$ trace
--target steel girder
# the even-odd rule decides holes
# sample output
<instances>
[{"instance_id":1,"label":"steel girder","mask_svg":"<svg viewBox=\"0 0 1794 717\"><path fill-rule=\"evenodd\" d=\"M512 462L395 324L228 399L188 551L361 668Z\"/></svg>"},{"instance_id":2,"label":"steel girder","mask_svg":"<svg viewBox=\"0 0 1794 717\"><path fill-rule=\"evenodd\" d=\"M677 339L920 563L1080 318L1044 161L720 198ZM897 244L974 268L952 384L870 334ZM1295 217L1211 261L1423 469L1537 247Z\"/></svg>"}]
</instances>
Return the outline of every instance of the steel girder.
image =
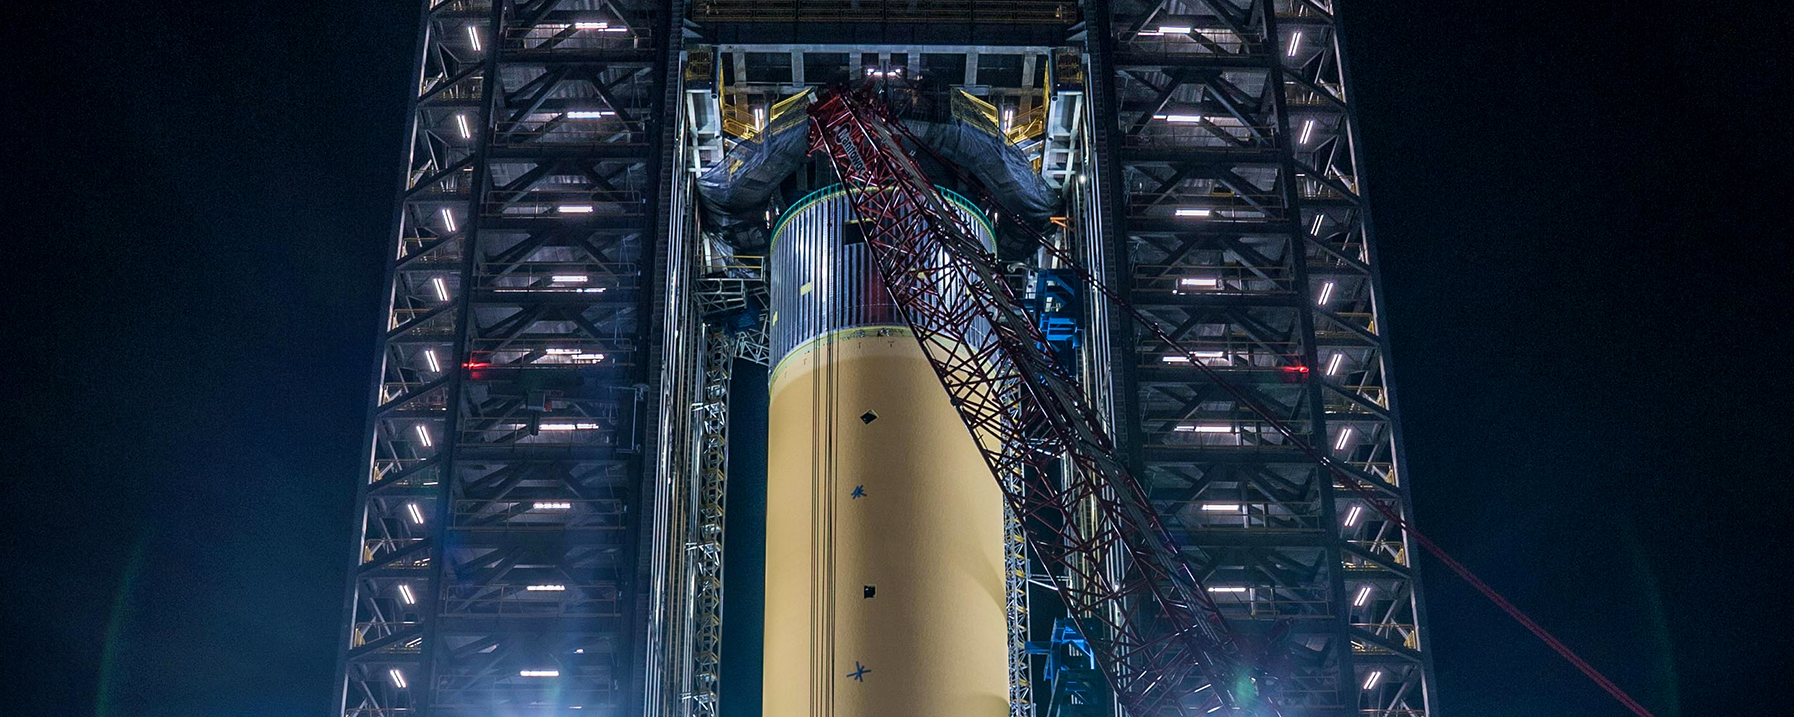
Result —
<instances>
[{"instance_id":1,"label":"steel girder","mask_svg":"<svg viewBox=\"0 0 1794 717\"><path fill-rule=\"evenodd\" d=\"M659 397L642 389L659 370L659 262L653 220L664 206L662 98L665 92L667 13L655 2L572 0L428 0L423 7L405 176L396 210L389 297L370 414L370 464L361 486L339 677L341 714L368 717L556 713L578 704L588 714L640 712L649 628L646 549L655 462L649 461Z\"/></svg>"},{"instance_id":2,"label":"steel girder","mask_svg":"<svg viewBox=\"0 0 1794 717\"><path fill-rule=\"evenodd\" d=\"M1388 494L1410 516L1378 308L1379 295L1333 1L1327 0L1095 0L1086 2L1088 75L1092 82L1091 151L1069 205L1089 265L1192 355L1180 355L1100 301L1089 306L1093 332L1085 375L1102 377L1090 390L1108 395L1120 445L1224 613L1243 633L1287 633L1280 706L1289 714L1407 717L1429 714L1429 671L1419 582L1405 538L1192 364L1201 361L1316 445L1329 448L1353 473Z\"/></svg>"}]
</instances>

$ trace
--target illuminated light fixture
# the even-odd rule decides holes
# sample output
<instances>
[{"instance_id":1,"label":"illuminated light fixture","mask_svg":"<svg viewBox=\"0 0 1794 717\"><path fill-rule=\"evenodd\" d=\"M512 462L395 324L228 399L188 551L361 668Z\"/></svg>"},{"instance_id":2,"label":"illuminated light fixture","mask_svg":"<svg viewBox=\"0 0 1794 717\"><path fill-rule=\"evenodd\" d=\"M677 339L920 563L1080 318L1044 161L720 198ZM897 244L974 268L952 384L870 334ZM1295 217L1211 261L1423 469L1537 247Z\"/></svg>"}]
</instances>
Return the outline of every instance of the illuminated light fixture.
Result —
<instances>
[{"instance_id":1,"label":"illuminated light fixture","mask_svg":"<svg viewBox=\"0 0 1794 717\"><path fill-rule=\"evenodd\" d=\"M1345 527L1354 527L1362 515L1362 506L1354 505L1348 512L1345 522Z\"/></svg>"},{"instance_id":2,"label":"illuminated light fixture","mask_svg":"<svg viewBox=\"0 0 1794 717\"><path fill-rule=\"evenodd\" d=\"M1317 305L1324 306L1328 304L1335 290L1336 286L1335 281L1327 280L1323 285L1320 293L1317 299Z\"/></svg>"},{"instance_id":3,"label":"illuminated light fixture","mask_svg":"<svg viewBox=\"0 0 1794 717\"><path fill-rule=\"evenodd\" d=\"M1226 361L1227 357L1226 352L1217 350L1202 350L1193 352L1195 358L1206 363L1212 361Z\"/></svg>"},{"instance_id":4,"label":"illuminated light fixture","mask_svg":"<svg viewBox=\"0 0 1794 717\"><path fill-rule=\"evenodd\" d=\"M566 115L568 119L581 120L597 119L612 116L616 113L609 110L581 110L579 111L568 111Z\"/></svg>"},{"instance_id":5,"label":"illuminated light fixture","mask_svg":"<svg viewBox=\"0 0 1794 717\"><path fill-rule=\"evenodd\" d=\"M424 352L426 363L432 373L441 373L441 368L438 359L434 353L433 349L426 349Z\"/></svg>"},{"instance_id":6,"label":"illuminated light fixture","mask_svg":"<svg viewBox=\"0 0 1794 717\"><path fill-rule=\"evenodd\" d=\"M582 710L584 706L580 705L570 705L568 709L573 710Z\"/></svg>"},{"instance_id":7,"label":"illuminated light fixture","mask_svg":"<svg viewBox=\"0 0 1794 717\"><path fill-rule=\"evenodd\" d=\"M1189 26L1161 25L1158 29L1158 33L1162 35L1170 35L1172 34L1187 35L1191 33L1193 28Z\"/></svg>"},{"instance_id":8,"label":"illuminated light fixture","mask_svg":"<svg viewBox=\"0 0 1794 717\"><path fill-rule=\"evenodd\" d=\"M1189 356L1171 354L1162 356L1161 361L1167 364L1191 364L1191 359Z\"/></svg>"},{"instance_id":9,"label":"illuminated light fixture","mask_svg":"<svg viewBox=\"0 0 1794 717\"><path fill-rule=\"evenodd\" d=\"M421 525L425 522L420 508L414 501L406 505L409 516L414 524Z\"/></svg>"},{"instance_id":10,"label":"illuminated light fixture","mask_svg":"<svg viewBox=\"0 0 1794 717\"><path fill-rule=\"evenodd\" d=\"M1207 208L1177 208L1173 214L1177 217L1207 217L1211 215L1212 210Z\"/></svg>"},{"instance_id":11,"label":"illuminated light fixture","mask_svg":"<svg viewBox=\"0 0 1794 717\"><path fill-rule=\"evenodd\" d=\"M1290 57L1295 57L1299 50L1304 34L1300 31L1296 31L1292 36L1290 45L1287 54Z\"/></svg>"},{"instance_id":12,"label":"illuminated light fixture","mask_svg":"<svg viewBox=\"0 0 1794 717\"><path fill-rule=\"evenodd\" d=\"M1007 132L1013 123L1014 113L1014 108L1010 107L1006 107L1002 110L1001 121L1001 129Z\"/></svg>"},{"instance_id":13,"label":"illuminated light fixture","mask_svg":"<svg viewBox=\"0 0 1794 717\"><path fill-rule=\"evenodd\" d=\"M572 355L572 359L576 361L587 361L596 362L603 361L607 356L602 353L578 353Z\"/></svg>"},{"instance_id":14,"label":"illuminated light fixture","mask_svg":"<svg viewBox=\"0 0 1794 717\"><path fill-rule=\"evenodd\" d=\"M1180 424L1173 429L1177 432L1212 433L1231 433L1235 429L1229 424Z\"/></svg>"},{"instance_id":15,"label":"illuminated light fixture","mask_svg":"<svg viewBox=\"0 0 1794 717\"><path fill-rule=\"evenodd\" d=\"M599 425L595 423L577 422L579 423L554 423L542 424L539 428L543 431L563 431L586 430L595 430L599 429Z\"/></svg>"},{"instance_id":16,"label":"illuminated light fixture","mask_svg":"<svg viewBox=\"0 0 1794 717\"><path fill-rule=\"evenodd\" d=\"M565 591L566 587L561 584L535 584L526 587L526 591L533 592L558 592Z\"/></svg>"},{"instance_id":17,"label":"illuminated light fixture","mask_svg":"<svg viewBox=\"0 0 1794 717\"><path fill-rule=\"evenodd\" d=\"M1330 357L1325 371L1326 375L1331 376L1336 375L1341 367L1344 356L1343 352L1336 352Z\"/></svg>"},{"instance_id":18,"label":"illuminated light fixture","mask_svg":"<svg viewBox=\"0 0 1794 717\"><path fill-rule=\"evenodd\" d=\"M451 210L445 207L440 210L440 215L446 230L451 233L455 232L459 229L457 223Z\"/></svg>"},{"instance_id":19,"label":"illuminated light fixture","mask_svg":"<svg viewBox=\"0 0 1794 717\"><path fill-rule=\"evenodd\" d=\"M1205 512L1243 512L1243 506L1239 504L1203 504L1200 509Z\"/></svg>"},{"instance_id":20,"label":"illuminated light fixture","mask_svg":"<svg viewBox=\"0 0 1794 717\"><path fill-rule=\"evenodd\" d=\"M398 586L398 592L402 601L408 605L415 604L416 600L414 594L408 585L402 584Z\"/></svg>"},{"instance_id":21,"label":"illuminated light fixture","mask_svg":"<svg viewBox=\"0 0 1794 717\"><path fill-rule=\"evenodd\" d=\"M603 30L609 27L609 22L574 22L574 28L578 30Z\"/></svg>"},{"instance_id":22,"label":"illuminated light fixture","mask_svg":"<svg viewBox=\"0 0 1794 717\"><path fill-rule=\"evenodd\" d=\"M426 426L420 424L413 426L420 442L424 447L428 448L433 446L433 442Z\"/></svg>"},{"instance_id":23,"label":"illuminated light fixture","mask_svg":"<svg viewBox=\"0 0 1794 717\"><path fill-rule=\"evenodd\" d=\"M431 287L438 301L443 301L445 302L449 300L449 296L445 281L440 276L431 278Z\"/></svg>"},{"instance_id":24,"label":"illuminated light fixture","mask_svg":"<svg viewBox=\"0 0 1794 717\"><path fill-rule=\"evenodd\" d=\"M583 648L576 648L574 651L575 654L583 654L585 653L585 649Z\"/></svg>"},{"instance_id":25,"label":"illuminated light fixture","mask_svg":"<svg viewBox=\"0 0 1794 717\"><path fill-rule=\"evenodd\" d=\"M574 355L580 353L580 349L564 348L548 348L544 351L549 355Z\"/></svg>"},{"instance_id":26,"label":"illuminated light fixture","mask_svg":"<svg viewBox=\"0 0 1794 717\"><path fill-rule=\"evenodd\" d=\"M623 26L611 26L600 29L602 30L599 31L604 32L619 33L628 32L630 28Z\"/></svg>"},{"instance_id":27,"label":"illuminated light fixture","mask_svg":"<svg viewBox=\"0 0 1794 717\"><path fill-rule=\"evenodd\" d=\"M1364 682L1362 689L1369 690L1375 687L1379 682L1383 673L1380 669L1371 673Z\"/></svg>"},{"instance_id":28,"label":"illuminated light fixture","mask_svg":"<svg viewBox=\"0 0 1794 717\"><path fill-rule=\"evenodd\" d=\"M764 107L757 106L753 109L753 113L755 124L755 129L758 130L765 128L766 116L766 111Z\"/></svg>"},{"instance_id":29,"label":"illuminated light fixture","mask_svg":"<svg viewBox=\"0 0 1794 717\"><path fill-rule=\"evenodd\" d=\"M472 24L466 27L466 33L468 37L471 48L474 52L480 52L482 49L478 28Z\"/></svg>"},{"instance_id":30,"label":"illuminated light fixture","mask_svg":"<svg viewBox=\"0 0 1794 717\"><path fill-rule=\"evenodd\" d=\"M395 687L402 689L407 688L407 683L403 675L397 668L389 670L389 675Z\"/></svg>"},{"instance_id":31,"label":"illuminated light fixture","mask_svg":"<svg viewBox=\"0 0 1794 717\"><path fill-rule=\"evenodd\" d=\"M1318 237L1323 224L1324 214L1316 214L1311 229L1311 234Z\"/></svg>"},{"instance_id":32,"label":"illuminated light fixture","mask_svg":"<svg viewBox=\"0 0 1794 717\"><path fill-rule=\"evenodd\" d=\"M1305 145L1309 142L1316 124L1315 119L1307 119L1304 123L1299 139L1299 144Z\"/></svg>"},{"instance_id":33,"label":"illuminated light fixture","mask_svg":"<svg viewBox=\"0 0 1794 717\"><path fill-rule=\"evenodd\" d=\"M1342 429L1334 445L1334 450L1339 451L1344 450L1353 434L1353 427L1347 426Z\"/></svg>"},{"instance_id":34,"label":"illuminated light fixture","mask_svg":"<svg viewBox=\"0 0 1794 717\"><path fill-rule=\"evenodd\" d=\"M540 669L532 670L526 669L519 672L519 677L536 678L543 678L556 677L560 676L560 671L553 669Z\"/></svg>"},{"instance_id":35,"label":"illuminated light fixture","mask_svg":"<svg viewBox=\"0 0 1794 717\"><path fill-rule=\"evenodd\" d=\"M1242 586L1211 586L1206 589L1212 593L1227 593L1238 594L1247 592L1249 588Z\"/></svg>"},{"instance_id":36,"label":"illuminated light fixture","mask_svg":"<svg viewBox=\"0 0 1794 717\"><path fill-rule=\"evenodd\" d=\"M590 205L561 205L556 208L558 212L564 214L589 214L594 212L594 207Z\"/></svg>"},{"instance_id":37,"label":"illuminated light fixture","mask_svg":"<svg viewBox=\"0 0 1794 717\"><path fill-rule=\"evenodd\" d=\"M1183 277L1179 279L1178 285L1180 289L1217 289L1221 288L1221 283L1219 278L1215 277Z\"/></svg>"},{"instance_id":38,"label":"illuminated light fixture","mask_svg":"<svg viewBox=\"0 0 1794 717\"><path fill-rule=\"evenodd\" d=\"M1360 588L1353 600L1353 607L1362 607L1367 603L1372 591L1372 587L1367 585Z\"/></svg>"},{"instance_id":39,"label":"illuminated light fixture","mask_svg":"<svg viewBox=\"0 0 1794 717\"><path fill-rule=\"evenodd\" d=\"M570 274L568 275L555 275L551 276L551 281L555 283L584 283L589 281L589 276L581 274Z\"/></svg>"},{"instance_id":40,"label":"illuminated light fixture","mask_svg":"<svg viewBox=\"0 0 1794 717\"><path fill-rule=\"evenodd\" d=\"M1198 123L1204 120L1203 115L1183 114L1162 114L1160 115L1154 115L1154 119L1165 121L1169 123Z\"/></svg>"},{"instance_id":41,"label":"illuminated light fixture","mask_svg":"<svg viewBox=\"0 0 1794 717\"><path fill-rule=\"evenodd\" d=\"M471 127L465 114L455 114L455 120L459 133L462 139L467 140L472 138Z\"/></svg>"},{"instance_id":42,"label":"illuminated light fixture","mask_svg":"<svg viewBox=\"0 0 1794 717\"><path fill-rule=\"evenodd\" d=\"M532 507L536 510L569 510L572 506L571 502L557 501L540 501L533 503Z\"/></svg>"}]
</instances>

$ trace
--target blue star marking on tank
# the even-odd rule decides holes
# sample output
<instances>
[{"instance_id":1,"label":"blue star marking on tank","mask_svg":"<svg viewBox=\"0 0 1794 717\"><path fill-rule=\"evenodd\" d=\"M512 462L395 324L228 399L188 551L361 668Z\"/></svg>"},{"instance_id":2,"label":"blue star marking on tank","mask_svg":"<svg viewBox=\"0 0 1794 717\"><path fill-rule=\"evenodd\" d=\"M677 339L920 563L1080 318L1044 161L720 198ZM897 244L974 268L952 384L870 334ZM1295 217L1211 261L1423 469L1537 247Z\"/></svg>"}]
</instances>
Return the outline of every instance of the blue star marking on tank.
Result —
<instances>
[{"instance_id":1,"label":"blue star marking on tank","mask_svg":"<svg viewBox=\"0 0 1794 717\"><path fill-rule=\"evenodd\" d=\"M863 485L857 485L849 496L853 499L858 499L868 496L864 489Z\"/></svg>"},{"instance_id":2,"label":"blue star marking on tank","mask_svg":"<svg viewBox=\"0 0 1794 717\"><path fill-rule=\"evenodd\" d=\"M861 682L865 681L865 675L872 671L857 661L855 662L856 670L847 674L847 676Z\"/></svg>"}]
</instances>

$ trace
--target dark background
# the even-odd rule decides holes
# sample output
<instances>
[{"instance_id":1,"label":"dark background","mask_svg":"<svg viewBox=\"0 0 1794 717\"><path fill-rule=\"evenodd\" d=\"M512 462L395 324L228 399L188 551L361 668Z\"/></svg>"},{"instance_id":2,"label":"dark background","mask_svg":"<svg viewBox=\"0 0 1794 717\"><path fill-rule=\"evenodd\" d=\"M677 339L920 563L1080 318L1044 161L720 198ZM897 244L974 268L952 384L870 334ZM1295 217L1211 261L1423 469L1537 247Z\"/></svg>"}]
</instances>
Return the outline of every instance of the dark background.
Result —
<instances>
[{"instance_id":1,"label":"dark background","mask_svg":"<svg viewBox=\"0 0 1794 717\"><path fill-rule=\"evenodd\" d=\"M383 257L397 176L416 1L321 0L301 3L34 3L9 44L24 86L9 83L6 383L27 389L7 402L0 628L9 662L0 708L5 715L314 716L328 712ZM1775 714L1788 678L1789 606L1774 592L1788 562L1786 322L1790 280L1785 183L1786 119L1771 77L1786 21L1702 4L1654 22L1642 4L1348 1L1349 37L1419 522L1441 542L1662 716ZM1443 716L1620 715L1620 707L1435 564L1427 583Z\"/></svg>"}]
</instances>

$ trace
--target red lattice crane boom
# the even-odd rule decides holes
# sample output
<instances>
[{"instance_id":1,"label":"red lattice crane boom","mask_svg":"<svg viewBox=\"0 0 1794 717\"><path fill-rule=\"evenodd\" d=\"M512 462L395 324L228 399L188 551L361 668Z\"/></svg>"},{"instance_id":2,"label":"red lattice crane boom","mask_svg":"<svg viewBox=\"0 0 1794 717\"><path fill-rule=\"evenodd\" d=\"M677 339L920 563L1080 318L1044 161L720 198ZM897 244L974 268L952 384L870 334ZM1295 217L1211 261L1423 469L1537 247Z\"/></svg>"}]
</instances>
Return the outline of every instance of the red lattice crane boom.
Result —
<instances>
[{"instance_id":1,"label":"red lattice crane boom","mask_svg":"<svg viewBox=\"0 0 1794 717\"><path fill-rule=\"evenodd\" d=\"M825 152L843 184L884 283L1003 489L1008 506L1021 521L1034 555L1049 569L1068 608L1080 623L1122 704L1136 717L1177 717L1201 714L1277 714L1269 702L1256 694L1260 678L1153 509L1145 491L1115 454L1115 446L1065 368L1047 351L1044 338L1005 279L995 256L985 250L907 153L888 107L867 88L831 93L810 108L812 149Z\"/></svg>"}]
</instances>

